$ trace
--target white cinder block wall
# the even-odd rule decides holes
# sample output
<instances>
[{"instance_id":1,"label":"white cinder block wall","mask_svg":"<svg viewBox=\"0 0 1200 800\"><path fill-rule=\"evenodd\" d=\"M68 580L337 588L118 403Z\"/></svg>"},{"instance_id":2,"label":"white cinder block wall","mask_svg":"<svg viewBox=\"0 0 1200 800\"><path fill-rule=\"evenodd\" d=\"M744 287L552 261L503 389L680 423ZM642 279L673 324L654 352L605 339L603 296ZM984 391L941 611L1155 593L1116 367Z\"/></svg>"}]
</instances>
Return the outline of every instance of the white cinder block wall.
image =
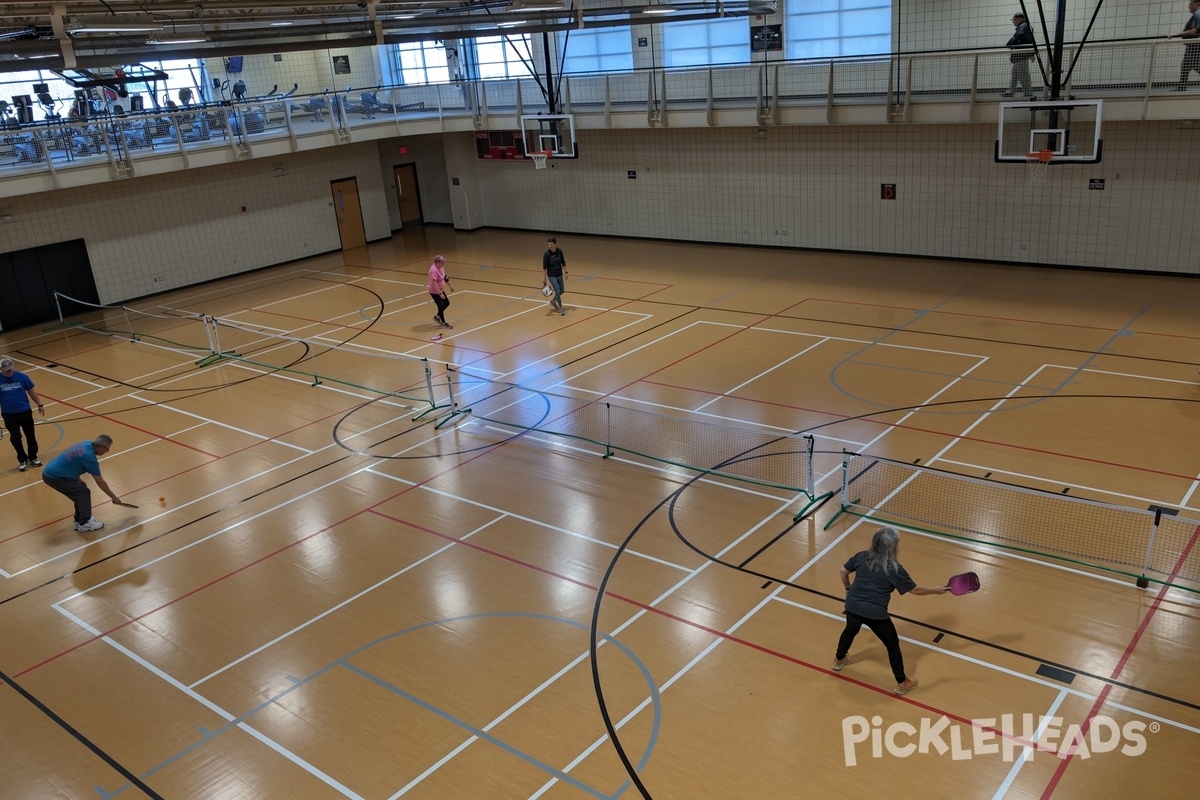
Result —
<instances>
[{"instance_id":1,"label":"white cinder block wall","mask_svg":"<svg viewBox=\"0 0 1200 800\"><path fill-rule=\"evenodd\" d=\"M410 160L417 166L426 223L455 223L465 201L471 224L572 232L1191 273L1200 272L1200 251L1188 244L1200 182L1200 129L1180 122L1104 123L1105 161L1097 165L1054 167L1044 187L1029 186L1023 165L998 166L992 162L993 125L858 126L772 128L762 140L751 129L583 130L579 135L582 157L538 172L529 163L494 163L461 158L460 135L416 137L342 146L272 158L4 200L5 211L14 221L0 225L0 252L82 237L86 239L102 301L112 303L335 249L340 245L330 203L329 181L357 176L368 240L383 238L399 226L391 167ZM1014 3L997 4L973 0L907 0L894 6L894 31L898 50L999 46L1011 35ZM253 94L299 82L301 93L344 84L330 66L334 51L246 57L242 74ZM1161 36L1181 28L1188 14L1182 0L1128 0L1103 6L1092 37ZM368 86L378 81L378 50L348 51L352 72L345 84ZM1093 4L1070 3L1067 36L1078 39L1087 23ZM897 184L897 200L880 200L880 183ZM461 188L454 195L446 169L451 160ZM1088 190L1088 178L1104 178L1104 191ZM219 62L210 66L210 77L224 78ZM640 59L653 48L634 49Z\"/></svg>"},{"instance_id":2,"label":"white cinder block wall","mask_svg":"<svg viewBox=\"0 0 1200 800\"><path fill-rule=\"evenodd\" d=\"M267 159L38 194L4 201L13 222L0 226L0 251L17 250L60 241L85 238L101 302L113 303L340 248L338 229L332 209L331 181L356 176L368 242L390 236L390 222L385 187L374 142L318 150L276 159Z\"/></svg>"},{"instance_id":3,"label":"white cinder block wall","mask_svg":"<svg viewBox=\"0 0 1200 800\"><path fill-rule=\"evenodd\" d=\"M751 129L684 129L580 132L580 160L552 160L553 169L536 171L528 163L479 162L477 168L488 226L699 241L722 242L1200 274L1200 253L1184 245L1200 190L1200 128L1178 122L1105 124L1105 157L1101 164L1052 167L1046 184L1030 185L1024 164L997 165L993 160L995 125L771 127L762 139ZM882 183L896 184L897 200L881 200ZM1105 180L1104 191L1088 189L1092 178Z\"/></svg>"}]
</instances>

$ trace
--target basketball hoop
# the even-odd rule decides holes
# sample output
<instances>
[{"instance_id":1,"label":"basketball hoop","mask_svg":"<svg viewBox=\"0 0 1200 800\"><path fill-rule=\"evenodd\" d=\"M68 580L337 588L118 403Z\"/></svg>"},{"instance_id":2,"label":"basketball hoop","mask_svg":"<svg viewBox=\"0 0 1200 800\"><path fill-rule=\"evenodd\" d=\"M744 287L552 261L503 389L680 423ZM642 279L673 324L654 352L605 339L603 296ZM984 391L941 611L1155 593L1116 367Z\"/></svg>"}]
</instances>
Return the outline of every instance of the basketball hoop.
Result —
<instances>
[{"instance_id":1,"label":"basketball hoop","mask_svg":"<svg viewBox=\"0 0 1200 800\"><path fill-rule=\"evenodd\" d=\"M1048 172L1048 168L1053 159L1054 153L1052 150L1043 150L1035 152L1031 152L1027 154L1026 161L1029 171L1029 179L1030 183L1041 183L1045 181Z\"/></svg>"},{"instance_id":2,"label":"basketball hoop","mask_svg":"<svg viewBox=\"0 0 1200 800\"><path fill-rule=\"evenodd\" d=\"M546 168L547 164L547 158L553 155L553 151L541 151L539 152L530 152L529 156L533 161L536 169L541 170Z\"/></svg>"}]
</instances>

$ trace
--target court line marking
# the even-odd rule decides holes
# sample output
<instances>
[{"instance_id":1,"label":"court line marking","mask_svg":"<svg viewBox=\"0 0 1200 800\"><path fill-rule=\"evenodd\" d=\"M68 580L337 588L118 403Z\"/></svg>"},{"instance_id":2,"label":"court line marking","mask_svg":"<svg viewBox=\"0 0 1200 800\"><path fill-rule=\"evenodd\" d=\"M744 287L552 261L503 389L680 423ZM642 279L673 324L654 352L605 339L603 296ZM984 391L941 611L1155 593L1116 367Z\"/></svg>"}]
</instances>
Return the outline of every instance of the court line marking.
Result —
<instances>
[{"instance_id":1,"label":"court line marking","mask_svg":"<svg viewBox=\"0 0 1200 800\"><path fill-rule=\"evenodd\" d=\"M1005 778L999 786L993 796L993 800L1002 800L1022 769L1027 756L1034 752L1034 748L1027 746L1023 749L1021 757L1015 759ZM1062 689L1048 708L1043 720L1039 725L1033 737L1035 743L1041 740L1050 721L1050 717L1054 716L1067 695L1067 691Z\"/></svg>"},{"instance_id":2,"label":"court line marking","mask_svg":"<svg viewBox=\"0 0 1200 800\"><path fill-rule=\"evenodd\" d=\"M941 459L942 463L952 464L961 467L1015 477L1057 486L1069 485L1073 488L1150 504L1166 507L1177 507L1181 510L1195 510L1184 504L1175 503L1164 499L1148 498L1078 483L1068 483L1050 478L967 462L958 461L950 459ZM1111 465L1118 468L1122 465ZM1127 508L1130 506L1121 506Z\"/></svg>"},{"instance_id":3,"label":"court line marking","mask_svg":"<svg viewBox=\"0 0 1200 800\"><path fill-rule=\"evenodd\" d=\"M130 649L92 627L81 618L61 608L56 602L52 607L93 637L92 641L102 641L124 655L130 660L178 691L228 722L235 722L238 718L201 694L191 690L173 677ZM236 721L237 727L338 792L344 796L361 800L365 799L328 775L317 767L243 721Z\"/></svg>"}]
</instances>

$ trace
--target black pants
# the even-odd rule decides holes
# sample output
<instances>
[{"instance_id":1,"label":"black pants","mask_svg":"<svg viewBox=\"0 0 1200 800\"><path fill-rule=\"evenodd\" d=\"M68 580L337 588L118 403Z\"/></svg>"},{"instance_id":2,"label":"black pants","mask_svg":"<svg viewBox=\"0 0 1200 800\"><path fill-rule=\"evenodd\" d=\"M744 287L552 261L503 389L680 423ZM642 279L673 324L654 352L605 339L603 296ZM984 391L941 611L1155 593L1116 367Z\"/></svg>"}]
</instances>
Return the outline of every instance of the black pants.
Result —
<instances>
[{"instance_id":1,"label":"black pants","mask_svg":"<svg viewBox=\"0 0 1200 800\"><path fill-rule=\"evenodd\" d=\"M48 476L43 473L42 480L49 487L71 499L74 505L74 520L76 524L85 524L92 518L91 490L82 480L75 478L57 478Z\"/></svg>"},{"instance_id":2,"label":"black pants","mask_svg":"<svg viewBox=\"0 0 1200 800\"><path fill-rule=\"evenodd\" d=\"M450 304L448 297L445 293L439 294L430 294L437 307L437 312L436 319L444 325L446 321L445 316L445 310Z\"/></svg>"},{"instance_id":3,"label":"black pants","mask_svg":"<svg viewBox=\"0 0 1200 800\"><path fill-rule=\"evenodd\" d=\"M846 658L852 643L864 624L880 639L887 651L891 668L897 684L903 684L906 680L903 658L900 648L899 637L893 622L890 618L876 619L865 618L847 611L845 615L847 619L846 626L840 637L835 657L840 660Z\"/></svg>"},{"instance_id":4,"label":"black pants","mask_svg":"<svg viewBox=\"0 0 1200 800\"><path fill-rule=\"evenodd\" d=\"M39 447L35 433L35 425L32 408L30 410L13 414L6 413L2 415L4 424L10 435L10 440L15 451L19 463L36 459L39 451Z\"/></svg>"},{"instance_id":5,"label":"black pants","mask_svg":"<svg viewBox=\"0 0 1200 800\"><path fill-rule=\"evenodd\" d=\"M1191 72L1194 71L1200 72L1200 44L1193 43L1186 46L1184 55L1181 63L1179 83L1182 85L1186 84Z\"/></svg>"}]
</instances>

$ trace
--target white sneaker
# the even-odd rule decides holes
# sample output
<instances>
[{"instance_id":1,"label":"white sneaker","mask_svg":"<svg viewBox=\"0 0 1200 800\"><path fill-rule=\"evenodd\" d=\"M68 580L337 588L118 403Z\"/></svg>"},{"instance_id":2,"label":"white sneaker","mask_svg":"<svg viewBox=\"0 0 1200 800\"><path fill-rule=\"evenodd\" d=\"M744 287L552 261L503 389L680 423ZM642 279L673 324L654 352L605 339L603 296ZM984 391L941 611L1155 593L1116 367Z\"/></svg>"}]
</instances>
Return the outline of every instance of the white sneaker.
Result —
<instances>
[{"instance_id":1,"label":"white sneaker","mask_svg":"<svg viewBox=\"0 0 1200 800\"><path fill-rule=\"evenodd\" d=\"M104 523L92 517L85 523L80 524L78 523L75 524L75 530L79 532L86 532L98 530L104 527Z\"/></svg>"}]
</instances>

